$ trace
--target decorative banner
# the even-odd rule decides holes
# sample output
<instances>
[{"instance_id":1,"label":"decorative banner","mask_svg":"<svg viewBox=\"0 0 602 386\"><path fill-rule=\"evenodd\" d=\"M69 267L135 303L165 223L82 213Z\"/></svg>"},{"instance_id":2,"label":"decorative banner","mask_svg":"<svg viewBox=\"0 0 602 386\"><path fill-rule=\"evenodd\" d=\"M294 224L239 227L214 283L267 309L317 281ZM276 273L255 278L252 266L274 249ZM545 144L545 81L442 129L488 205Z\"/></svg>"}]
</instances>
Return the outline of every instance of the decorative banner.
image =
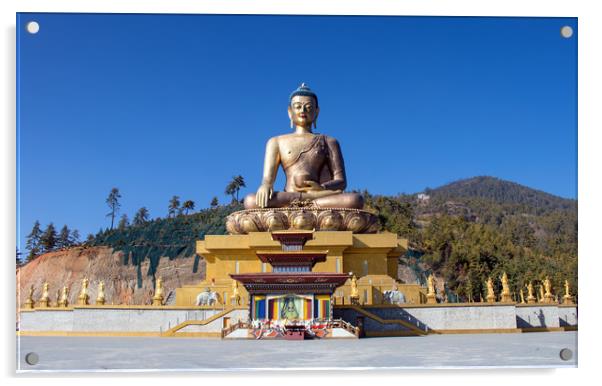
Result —
<instances>
[{"instance_id":1,"label":"decorative banner","mask_svg":"<svg viewBox=\"0 0 602 386\"><path fill-rule=\"evenodd\" d=\"M312 311L313 296L309 295L285 294L286 295L269 296L267 301L268 315L268 319L273 320L307 320L312 319L313 312ZM255 301L255 310L254 314L257 318L261 318L258 310L260 309L262 300ZM259 299L262 297L257 297L255 298Z\"/></svg>"},{"instance_id":2,"label":"decorative banner","mask_svg":"<svg viewBox=\"0 0 602 386\"><path fill-rule=\"evenodd\" d=\"M328 319L330 312L330 295L316 295L314 299L314 319Z\"/></svg>"},{"instance_id":3,"label":"decorative banner","mask_svg":"<svg viewBox=\"0 0 602 386\"><path fill-rule=\"evenodd\" d=\"M253 297L253 309L252 311L253 319L265 319L266 317L266 297L264 296L256 295L254 296Z\"/></svg>"}]
</instances>

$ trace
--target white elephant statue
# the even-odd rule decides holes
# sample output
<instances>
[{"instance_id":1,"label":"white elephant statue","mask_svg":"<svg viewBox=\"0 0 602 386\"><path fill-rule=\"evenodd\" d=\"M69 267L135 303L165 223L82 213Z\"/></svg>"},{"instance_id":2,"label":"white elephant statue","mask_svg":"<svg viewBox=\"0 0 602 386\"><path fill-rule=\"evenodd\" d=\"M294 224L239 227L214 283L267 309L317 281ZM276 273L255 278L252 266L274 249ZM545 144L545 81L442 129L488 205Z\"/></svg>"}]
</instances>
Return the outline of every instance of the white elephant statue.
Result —
<instances>
[{"instance_id":1,"label":"white elephant statue","mask_svg":"<svg viewBox=\"0 0 602 386\"><path fill-rule=\"evenodd\" d=\"M402 304L406 303L406 299L404 294L401 292L397 290L388 290L383 293L383 297L385 301L386 302L392 304Z\"/></svg>"},{"instance_id":2,"label":"white elephant statue","mask_svg":"<svg viewBox=\"0 0 602 386\"><path fill-rule=\"evenodd\" d=\"M213 305L218 302L218 296L216 292L213 292L208 289L204 289L206 290L202 292L197 295L196 300L196 305L198 306Z\"/></svg>"}]
</instances>

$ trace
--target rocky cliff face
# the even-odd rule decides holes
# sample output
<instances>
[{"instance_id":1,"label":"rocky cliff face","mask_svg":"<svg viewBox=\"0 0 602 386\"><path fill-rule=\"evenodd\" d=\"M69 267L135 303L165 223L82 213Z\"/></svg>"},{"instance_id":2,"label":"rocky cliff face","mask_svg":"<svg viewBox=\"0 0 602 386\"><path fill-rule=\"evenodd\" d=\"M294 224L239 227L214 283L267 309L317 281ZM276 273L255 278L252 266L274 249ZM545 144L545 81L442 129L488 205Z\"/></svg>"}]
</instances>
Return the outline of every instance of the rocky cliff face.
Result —
<instances>
[{"instance_id":1,"label":"rocky cliff face","mask_svg":"<svg viewBox=\"0 0 602 386\"><path fill-rule=\"evenodd\" d=\"M142 288L137 287L137 265L123 265L123 252L114 253L112 248L106 247L94 247L88 248L76 247L71 249L49 253L40 256L31 262L17 269L17 305L21 306L25 301L28 295L30 286L34 285L34 298L36 302L41 297L43 282L48 281L52 306L56 304L57 292L65 286L69 288L69 299L71 304L77 303L77 298L81 289L82 279L87 276L89 283L90 303L94 303L97 295L98 283L102 280L105 284L105 292L106 304L143 305L152 304L153 288L153 278L146 275L150 261L146 260L141 264L142 280ZM194 257L170 259L161 257L157 270L157 276L162 276L165 293L168 304L175 302L175 289L184 285L197 283L205 278L205 265L202 259L199 264L197 273L193 273Z\"/></svg>"}]
</instances>

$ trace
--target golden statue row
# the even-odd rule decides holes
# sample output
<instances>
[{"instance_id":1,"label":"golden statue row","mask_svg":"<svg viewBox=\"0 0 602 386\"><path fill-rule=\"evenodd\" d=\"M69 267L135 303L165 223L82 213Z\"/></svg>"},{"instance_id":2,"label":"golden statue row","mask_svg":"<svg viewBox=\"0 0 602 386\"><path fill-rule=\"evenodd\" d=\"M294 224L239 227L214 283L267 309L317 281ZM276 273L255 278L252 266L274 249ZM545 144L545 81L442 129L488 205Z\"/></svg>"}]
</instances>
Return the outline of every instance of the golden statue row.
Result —
<instances>
[{"instance_id":1,"label":"golden statue row","mask_svg":"<svg viewBox=\"0 0 602 386\"><path fill-rule=\"evenodd\" d=\"M81 289L77 299L77 305L81 306L90 305L90 297L88 293L89 280L85 277L82 281ZM164 299L164 291L161 277L156 279L155 292L152 301L152 306L158 306L163 305ZM57 290L57 293L55 306L65 308L69 306L69 287L63 286L62 290ZM37 300L38 308L45 308L52 307L49 291L49 285L47 281L43 285L41 297ZM98 285L97 297L95 303L97 305L106 305L105 292L105 286L104 281L100 281ZM35 302L33 298L35 289L33 284L31 285L28 296L24 304L26 308L32 309L35 308Z\"/></svg>"},{"instance_id":2,"label":"golden statue row","mask_svg":"<svg viewBox=\"0 0 602 386\"><path fill-rule=\"evenodd\" d=\"M534 296L534 287L531 281L526 285L527 292L526 302L522 287L520 290L520 304L548 303L559 303L558 298L552 294L551 282L547 276L543 281L543 285L539 285L539 297ZM514 303L510 289L507 274L504 272L501 278L502 289L501 296L499 300L502 303ZM436 299L435 280L432 274L427 279L427 304L432 304L437 303ZM493 279L489 277L486 283L487 293L486 298L486 302L491 303L495 303L497 298L494 288ZM565 294L563 297L563 304L574 304L573 297L570 293L569 281L566 279L564 284L565 290Z\"/></svg>"}]
</instances>

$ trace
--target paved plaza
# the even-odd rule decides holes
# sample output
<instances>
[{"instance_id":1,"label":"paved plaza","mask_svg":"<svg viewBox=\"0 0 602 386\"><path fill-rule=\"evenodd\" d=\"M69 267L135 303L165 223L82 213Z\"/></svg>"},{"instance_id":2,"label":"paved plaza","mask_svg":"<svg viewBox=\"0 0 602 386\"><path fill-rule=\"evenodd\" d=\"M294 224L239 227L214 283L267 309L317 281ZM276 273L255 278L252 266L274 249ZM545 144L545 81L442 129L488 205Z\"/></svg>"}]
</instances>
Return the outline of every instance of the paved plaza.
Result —
<instances>
[{"instance_id":1,"label":"paved plaza","mask_svg":"<svg viewBox=\"0 0 602 386\"><path fill-rule=\"evenodd\" d=\"M343 367L362 369L369 368L462 367L574 367L577 363L577 332L547 332L543 333L449 335L432 335L421 337L398 337L343 340L272 341L264 340L245 340L223 341L218 339L113 337L19 337L18 346L18 370L29 371L54 370L176 370L277 369L295 368L328 369ZM35 366L25 363L25 355L34 351L40 360ZM565 348L573 351L572 359L565 361L560 358L559 351Z\"/></svg>"}]
</instances>

